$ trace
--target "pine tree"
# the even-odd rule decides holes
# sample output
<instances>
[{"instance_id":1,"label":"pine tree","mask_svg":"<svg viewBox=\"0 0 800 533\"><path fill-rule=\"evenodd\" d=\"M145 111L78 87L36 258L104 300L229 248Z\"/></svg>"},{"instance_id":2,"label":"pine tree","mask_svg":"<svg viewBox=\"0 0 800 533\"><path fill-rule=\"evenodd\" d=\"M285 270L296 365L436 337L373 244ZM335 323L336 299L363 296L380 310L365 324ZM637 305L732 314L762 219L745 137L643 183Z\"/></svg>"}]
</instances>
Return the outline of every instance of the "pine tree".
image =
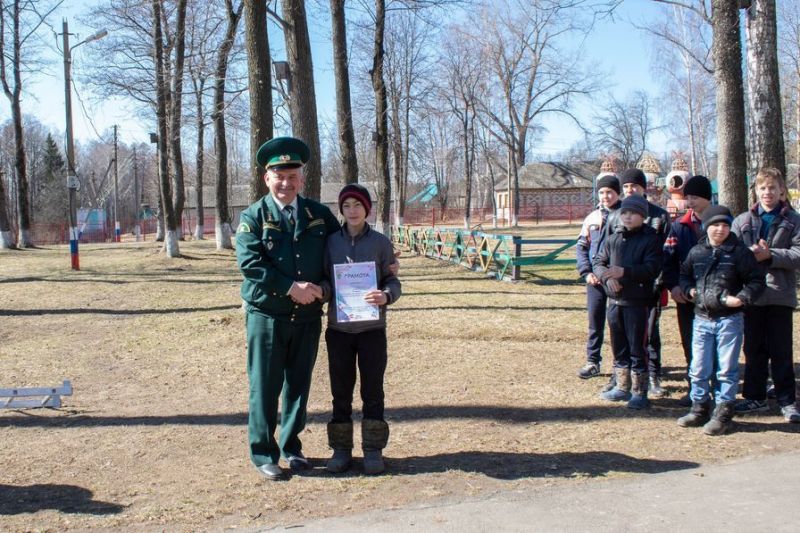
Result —
<instances>
[{"instance_id":1,"label":"pine tree","mask_svg":"<svg viewBox=\"0 0 800 533\"><path fill-rule=\"evenodd\" d=\"M34 205L34 210L38 221L46 223L56 223L66 220L68 207L68 193L65 178L65 163L64 159L51 135L48 133L45 142L45 150L43 160L43 173L36 181L38 185Z\"/></svg>"}]
</instances>

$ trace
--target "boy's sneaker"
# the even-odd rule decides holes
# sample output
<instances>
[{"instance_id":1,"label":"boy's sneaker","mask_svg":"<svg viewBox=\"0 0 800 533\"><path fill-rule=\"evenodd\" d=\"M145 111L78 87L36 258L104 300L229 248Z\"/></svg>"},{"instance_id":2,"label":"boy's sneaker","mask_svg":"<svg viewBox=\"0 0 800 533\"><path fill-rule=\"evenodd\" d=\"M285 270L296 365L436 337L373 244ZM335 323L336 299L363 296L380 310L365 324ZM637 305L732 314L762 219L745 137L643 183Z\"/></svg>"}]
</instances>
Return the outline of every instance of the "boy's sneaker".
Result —
<instances>
[{"instance_id":1,"label":"boy's sneaker","mask_svg":"<svg viewBox=\"0 0 800 533\"><path fill-rule=\"evenodd\" d=\"M587 362L577 373L578 377L582 379L589 379L600 375L600 367L598 364L591 362Z\"/></svg>"},{"instance_id":2,"label":"boy's sneaker","mask_svg":"<svg viewBox=\"0 0 800 533\"><path fill-rule=\"evenodd\" d=\"M734 409L737 414L743 414L767 411L769 407L766 400L760 400L742 399L735 403Z\"/></svg>"},{"instance_id":3,"label":"boy's sneaker","mask_svg":"<svg viewBox=\"0 0 800 533\"><path fill-rule=\"evenodd\" d=\"M797 408L795 404L791 404L781 407L781 411L784 418L787 422L794 423L800 423L800 412Z\"/></svg>"}]
</instances>

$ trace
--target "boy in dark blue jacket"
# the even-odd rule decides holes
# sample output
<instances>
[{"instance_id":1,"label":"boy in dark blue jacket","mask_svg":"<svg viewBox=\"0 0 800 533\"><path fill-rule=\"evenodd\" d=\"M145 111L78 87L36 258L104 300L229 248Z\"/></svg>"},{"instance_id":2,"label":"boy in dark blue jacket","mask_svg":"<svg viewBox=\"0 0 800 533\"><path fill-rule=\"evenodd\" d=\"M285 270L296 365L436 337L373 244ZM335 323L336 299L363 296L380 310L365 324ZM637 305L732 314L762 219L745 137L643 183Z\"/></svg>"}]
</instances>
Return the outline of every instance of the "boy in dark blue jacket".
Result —
<instances>
[{"instance_id":1,"label":"boy in dark blue jacket","mask_svg":"<svg viewBox=\"0 0 800 533\"><path fill-rule=\"evenodd\" d=\"M766 286L764 270L758 265L755 255L731 231L732 215L725 206L711 206L705 210L702 221L707 238L693 247L681 267L680 282L683 292L695 304L695 316L693 329L692 356L690 371L692 408L688 414L678 420L678 424L684 427L704 426L706 435L722 435L731 428L739 374L739 357L744 334L743 306L752 304L763 292ZM709 382L715 367L717 368L715 390L716 407L709 421L710 404Z\"/></svg>"},{"instance_id":2,"label":"boy in dark blue jacket","mask_svg":"<svg viewBox=\"0 0 800 533\"><path fill-rule=\"evenodd\" d=\"M614 370L616 385L612 389L601 393L602 398L611 401L628 401L628 408L643 409L650 406L647 398L648 382L648 357L646 348L648 317L653 295L654 283L661 271L663 259L662 245L654 229L643 223L648 214L648 202L641 196L633 195L624 199L619 210L621 226L608 237L593 262L594 274L604 283L610 302L607 313L614 355Z\"/></svg>"},{"instance_id":3,"label":"boy in dark blue jacket","mask_svg":"<svg viewBox=\"0 0 800 533\"><path fill-rule=\"evenodd\" d=\"M578 372L578 378L587 379L600 375L601 351L606 320L607 295L600 279L593 273L592 262L608 234L608 227L614 227L618 209L620 205L619 196L621 191L619 181L614 174L604 174L597 178L596 187L599 204L584 220L576 246L577 270L586 282L586 288L588 320L588 330L586 363Z\"/></svg>"},{"instance_id":4,"label":"boy in dark blue jacket","mask_svg":"<svg viewBox=\"0 0 800 533\"><path fill-rule=\"evenodd\" d=\"M691 389L691 382L688 376L692 351L692 332L694 316L694 305L683 292L679 284L680 268L691 250L705 234L702 228L701 218L706 209L711 205L712 189L710 182L705 176L697 175L688 179L683 189L684 198L687 209L686 213L672 222L669 234L664 245L665 259L663 275L664 283L677 307L677 317L681 342L687 366L687 381ZM679 404L684 407L692 406L688 390L686 395L679 400Z\"/></svg>"}]
</instances>

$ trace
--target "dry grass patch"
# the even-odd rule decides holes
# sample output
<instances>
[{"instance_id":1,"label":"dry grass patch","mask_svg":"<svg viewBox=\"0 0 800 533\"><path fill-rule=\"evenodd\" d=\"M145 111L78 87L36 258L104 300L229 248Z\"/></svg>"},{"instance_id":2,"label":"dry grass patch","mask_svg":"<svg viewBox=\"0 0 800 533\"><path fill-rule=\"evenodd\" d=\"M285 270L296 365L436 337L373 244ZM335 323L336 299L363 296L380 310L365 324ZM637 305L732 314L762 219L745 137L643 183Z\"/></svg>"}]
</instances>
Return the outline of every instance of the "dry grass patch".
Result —
<instances>
[{"instance_id":1,"label":"dry grass patch","mask_svg":"<svg viewBox=\"0 0 800 533\"><path fill-rule=\"evenodd\" d=\"M402 257L403 298L389 312L390 361L386 376L387 416L391 426L387 475L365 479L356 468L344 476L326 476L321 468L327 453L325 429L330 407L325 346L321 346L310 400L308 429L303 434L305 450L319 465L312 473L279 484L263 482L248 462L246 440L247 387L243 320L238 293L239 279L232 253L215 251L211 242L182 242L183 259L166 260L152 244L95 245L82 247L82 271L69 271L69 253L63 246L0 254L0 387L54 385L71 378L75 391L61 410L0 411L3 446L0 455L0 530L57 530L74 528L201 529L239 526L263 527L378 508L390 508L445 497L469 497L551 483L589 482L599 477L658 472L736 457L795 449L798 430L774 415L745 418L731 436L714 439L677 427L675 399L682 391L681 359L673 308L666 310L662 322L668 390L673 394L643 414L601 402L597 395L602 380L579 381L574 375L584 356L585 324L583 288L571 267L541 269L521 283L496 282L453 265L418 257ZM577 234L577 227L532 229L530 235Z\"/></svg>"}]
</instances>

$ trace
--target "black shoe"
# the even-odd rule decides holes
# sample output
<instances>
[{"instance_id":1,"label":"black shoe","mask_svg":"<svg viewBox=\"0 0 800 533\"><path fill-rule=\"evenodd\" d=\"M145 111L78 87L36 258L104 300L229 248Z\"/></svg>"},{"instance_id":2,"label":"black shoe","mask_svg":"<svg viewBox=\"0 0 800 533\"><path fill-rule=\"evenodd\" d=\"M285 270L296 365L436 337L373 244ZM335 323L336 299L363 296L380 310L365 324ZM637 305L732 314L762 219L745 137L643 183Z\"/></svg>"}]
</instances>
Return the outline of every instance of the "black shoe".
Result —
<instances>
[{"instance_id":1,"label":"black shoe","mask_svg":"<svg viewBox=\"0 0 800 533\"><path fill-rule=\"evenodd\" d=\"M285 479L285 473L278 465L274 464L265 464L256 468L262 476L269 480L274 481L281 480Z\"/></svg>"},{"instance_id":2,"label":"black shoe","mask_svg":"<svg viewBox=\"0 0 800 533\"><path fill-rule=\"evenodd\" d=\"M288 460L290 470L295 471L293 472L299 471L310 470L312 466L309 460L302 455L302 452L297 454L292 454L287 457L287 462Z\"/></svg>"}]
</instances>

